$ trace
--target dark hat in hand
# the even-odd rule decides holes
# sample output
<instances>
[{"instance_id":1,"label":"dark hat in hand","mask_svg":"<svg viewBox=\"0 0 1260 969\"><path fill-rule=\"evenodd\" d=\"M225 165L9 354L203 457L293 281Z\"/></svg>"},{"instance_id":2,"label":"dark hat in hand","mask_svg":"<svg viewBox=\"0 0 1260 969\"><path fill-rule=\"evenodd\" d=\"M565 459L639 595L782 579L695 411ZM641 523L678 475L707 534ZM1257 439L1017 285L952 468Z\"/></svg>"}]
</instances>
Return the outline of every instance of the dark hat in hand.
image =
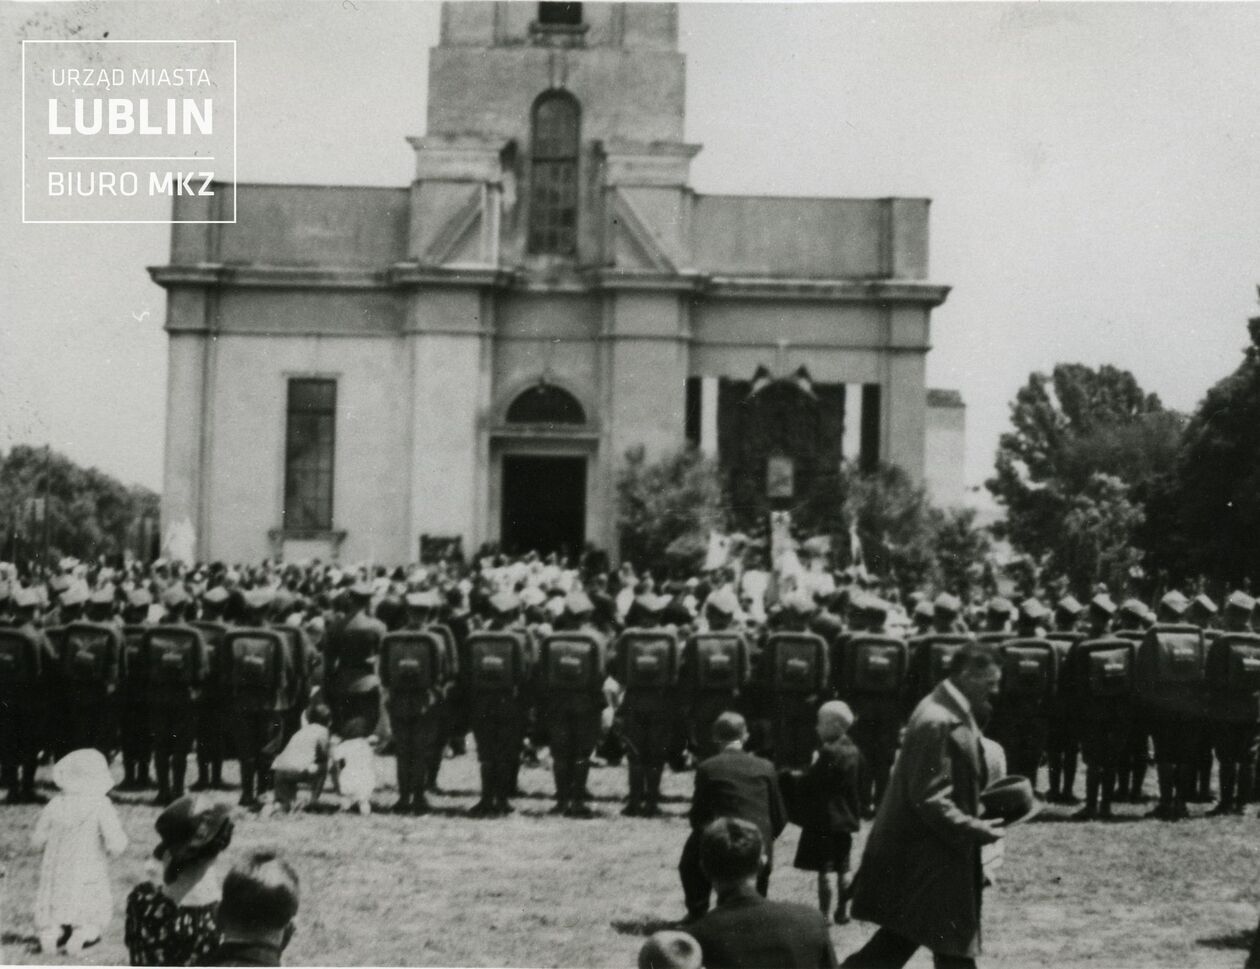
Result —
<instances>
[{"instance_id":1,"label":"dark hat in hand","mask_svg":"<svg viewBox=\"0 0 1260 969\"><path fill-rule=\"evenodd\" d=\"M1032 785L1028 778L1018 775L1008 775L988 786L980 795L981 817L987 820L1000 820L1009 825L1029 820L1041 811L1042 803L1035 797Z\"/></svg>"}]
</instances>

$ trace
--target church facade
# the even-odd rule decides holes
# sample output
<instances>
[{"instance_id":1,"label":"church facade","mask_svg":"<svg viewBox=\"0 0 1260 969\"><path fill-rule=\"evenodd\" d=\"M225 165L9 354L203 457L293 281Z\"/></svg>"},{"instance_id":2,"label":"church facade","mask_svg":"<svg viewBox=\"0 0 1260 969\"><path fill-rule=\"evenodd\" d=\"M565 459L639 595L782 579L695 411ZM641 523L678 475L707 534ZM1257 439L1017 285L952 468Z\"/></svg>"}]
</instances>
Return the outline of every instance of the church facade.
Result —
<instances>
[{"instance_id":1,"label":"church facade","mask_svg":"<svg viewBox=\"0 0 1260 969\"><path fill-rule=\"evenodd\" d=\"M176 201L178 219L215 219L237 207L236 224L175 224L169 263L149 271L166 290L169 361L163 528L192 528L198 558L249 561L272 555L395 563L458 539L466 553L492 541L508 550L616 548L616 479L629 450L660 456L691 442L719 456L744 440L738 414L760 390L805 394L824 460L891 461L923 481L929 419L925 372L932 312L949 290L928 280L928 200L697 195L688 184L690 163L700 149L684 138L684 58L677 48L677 10L673 4L495 3L446 3L439 44L431 52L426 134L409 139L417 163L412 184L396 188L243 184ZM752 455L754 484L789 495L812 459L778 451Z\"/></svg>"}]
</instances>

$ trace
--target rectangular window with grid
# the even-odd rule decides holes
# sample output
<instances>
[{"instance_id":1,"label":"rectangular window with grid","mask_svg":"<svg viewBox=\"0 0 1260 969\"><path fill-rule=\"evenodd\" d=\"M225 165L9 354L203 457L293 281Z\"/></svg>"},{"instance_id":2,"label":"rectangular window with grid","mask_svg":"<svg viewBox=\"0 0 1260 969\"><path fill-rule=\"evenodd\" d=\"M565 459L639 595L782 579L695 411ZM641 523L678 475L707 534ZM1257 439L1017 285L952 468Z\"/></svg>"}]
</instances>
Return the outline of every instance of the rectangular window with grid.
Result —
<instances>
[{"instance_id":1,"label":"rectangular window with grid","mask_svg":"<svg viewBox=\"0 0 1260 969\"><path fill-rule=\"evenodd\" d=\"M287 531L322 531L331 529L333 521L333 487L335 436L336 380L329 379L295 378L288 381L284 510L283 528Z\"/></svg>"}]
</instances>

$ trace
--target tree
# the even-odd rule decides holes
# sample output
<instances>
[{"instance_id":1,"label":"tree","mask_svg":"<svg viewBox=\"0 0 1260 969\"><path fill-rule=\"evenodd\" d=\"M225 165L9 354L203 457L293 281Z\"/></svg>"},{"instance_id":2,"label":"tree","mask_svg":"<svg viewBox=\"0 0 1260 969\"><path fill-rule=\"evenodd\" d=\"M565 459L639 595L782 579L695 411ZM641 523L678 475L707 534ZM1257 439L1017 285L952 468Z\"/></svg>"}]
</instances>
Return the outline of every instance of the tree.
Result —
<instances>
[{"instance_id":1,"label":"tree","mask_svg":"<svg viewBox=\"0 0 1260 969\"><path fill-rule=\"evenodd\" d=\"M125 549L138 547L138 526L146 517L156 526L159 496L139 486L129 486L94 468L83 468L59 453L17 444L5 455L0 453L0 526L6 539L0 557L15 555L18 559L35 560L43 556L45 527L37 506L47 496L45 508L49 558L71 555L84 559L121 554Z\"/></svg>"},{"instance_id":2,"label":"tree","mask_svg":"<svg viewBox=\"0 0 1260 969\"><path fill-rule=\"evenodd\" d=\"M1074 561L1075 553L1063 546L1067 517L1073 514L1075 522L1101 511L1084 509L1078 499L1085 497L1100 503L1134 530L1122 536L1130 545L1145 516L1121 514L1119 499L1139 508L1162 474L1174 466L1185 421L1181 414L1165 409L1156 395L1145 393L1130 372L1106 364L1096 370L1081 364L1058 364L1050 376L1034 372L1011 404L1013 430L1001 436L994 477L985 484L1007 510L1004 532L1014 547L1039 559L1057 555L1057 562ZM1098 483L1100 474L1116 485Z\"/></svg>"},{"instance_id":3,"label":"tree","mask_svg":"<svg viewBox=\"0 0 1260 969\"><path fill-rule=\"evenodd\" d=\"M868 570L891 581L905 593L930 586L966 594L977 579L989 548L989 536L975 527L973 510L943 511L930 505L923 487L915 484L901 468L884 464L869 472L860 472L846 464L847 497L844 508L845 519L856 525Z\"/></svg>"},{"instance_id":4,"label":"tree","mask_svg":"<svg viewBox=\"0 0 1260 969\"><path fill-rule=\"evenodd\" d=\"M966 601L970 599L973 589L982 584L986 559L990 550L991 542L987 532L975 526L976 509L963 508L943 510L933 508L931 514L934 547L936 554L934 585L960 596Z\"/></svg>"},{"instance_id":5,"label":"tree","mask_svg":"<svg viewBox=\"0 0 1260 969\"><path fill-rule=\"evenodd\" d=\"M1179 510L1190 568L1223 583L1237 583L1260 576L1260 316L1249 321L1250 343L1237 370L1211 388L1188 424L1169 504Z\"/></svg>"},{"instance_id":6,"label":"tree","mask_svg":"<svg viewBox=\"0 0 1260 969\"><path fill-rule=\"evenodd\" d=\"M1125 589L1143 556L1130 540L1144 521L1144 511L1130 497L1130 490L1119 478L1097 472L1083 490L1069 497L1066 510L1061 523L1061 532L1047 563L1050 572L1065 577L1073 590L1085 596L1097 583L1104 583L1113 589Z\"/></svg>"},{"instance_id":7,"label":"tree","mask_svg":"<svg viewBox=\"0 0 1260 969\"><path fill-rule=\"evenodd\" d=\"M642 446L628 450L617 480L618 524L621 541L621 559L630 561L639 569L669 574L695 571L702 564L710 530L724 531L726 523L721 477L717 464L694 447L688 447L649 462Z\"/></svg>"}]
</instances>

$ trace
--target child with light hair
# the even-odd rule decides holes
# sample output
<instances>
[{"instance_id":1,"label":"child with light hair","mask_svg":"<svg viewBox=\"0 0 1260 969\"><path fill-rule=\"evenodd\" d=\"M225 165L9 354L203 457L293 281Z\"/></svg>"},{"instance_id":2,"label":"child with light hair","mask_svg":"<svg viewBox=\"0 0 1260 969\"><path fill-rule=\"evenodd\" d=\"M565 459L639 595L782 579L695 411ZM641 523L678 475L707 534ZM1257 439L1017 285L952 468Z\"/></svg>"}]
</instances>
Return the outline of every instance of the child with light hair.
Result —
<instances>
[{"instance_id":1,"label":"child with light hair","mask_svg":"<svg viewBox=\"0 0 1260 969\"><path fill-rule=\"evenodd\" d=\"M801 834L793 864L798 869L817 872L818 906L825 917L831 914L832 900L836 900L833 918L837 925L849 922L847 898L852 840L860 827L861 810L860 787L861 755L848 734L855 720L851 707L841 701L830 701L819 707L817 723L819 748L817 757L796 785ZM836 884L835 893L831 889L830 878L834 874Z\"/></svg>"},{"instance_id":2,"label":"child with light hair","mask_svg":"<svg viewBox=\"0 0 1260 969\"><path fill-rule=\"evenodd\" d=\"M369 737L366 723L363 718L356 717L347 721L344 727L344 737L334 748L333 761L337 774L338 791L349 801L347 808L356 808L361 815L371 814L371 798L376 786L374 738Z\"/></svg>"},{"instance_id":3,"label":"child with light hair","mask_svg":"<svg viewBox=\"0 0 1260 969\"><path fill-rule=\"evenodd\" d=\"M93 747L71 751L53 766L53 778L60 791L41 811L32 836L32 847L44 850L33 914L42 953L54 953L62 943L67 953L75 956L86 947L96 944L113 913L107 855L119 856L129 844L116 811L106 794L114 785L105 757Z\"/></svg>"}]
</instances>

